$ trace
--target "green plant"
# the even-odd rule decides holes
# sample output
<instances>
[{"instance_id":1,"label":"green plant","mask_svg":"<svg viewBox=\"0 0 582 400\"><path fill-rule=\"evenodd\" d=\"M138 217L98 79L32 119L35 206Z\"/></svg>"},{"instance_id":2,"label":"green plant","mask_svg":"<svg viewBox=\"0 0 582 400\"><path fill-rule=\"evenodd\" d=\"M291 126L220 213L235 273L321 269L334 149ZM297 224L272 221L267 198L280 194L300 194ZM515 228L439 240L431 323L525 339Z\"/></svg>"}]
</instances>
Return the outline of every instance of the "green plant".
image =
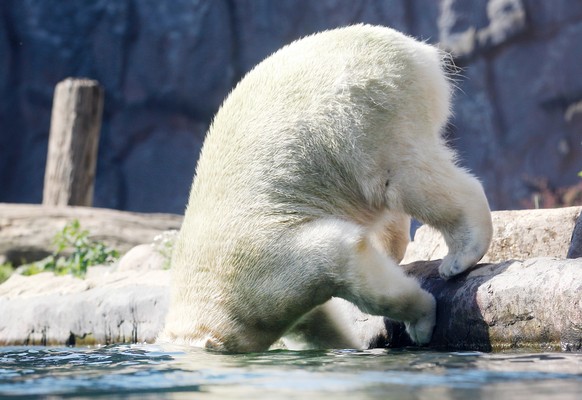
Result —
<instances>
[{"instance_id":1,"label":"green plant","mask_svg":"<svg viewBox=\"0 0 582 400\"><path fill-rule=\"evenodd\" d=\"M0 264L0 283L1 283L5 281L9 278L13 271L13 267L11 263L7 262L8 263L4 263Z\"/></svg>"},{"instance_id":2,"label":"green plant","mask_svg":"<svg viewBox=\"0 0 582 400\"><path fill-rule=\"evenodd\" d=\"M84 277L89 266L104 264L113 262L119 255L117 251L109 248L103 243L89 240L89 232L81 229L78 219L69 223L59 232L55 235L54 242L56 249L53 254L39 261L21 267L21 273L24 275L31 275L42 272L51 271L58 275L71 274L80 278Z\"/></svg>"},{"instance_id":3,"label":"green plant","mask_svg":"<svg viewBox=\"0 0 582 400\"><path fill-rule=\"evenodd\" d=\"M164 257L163 269L169 269L174 245L178 232L177 230L169 230L163 232L155 237L152 244L153 248L160 254Z\"/></svg>"}]
</instances>

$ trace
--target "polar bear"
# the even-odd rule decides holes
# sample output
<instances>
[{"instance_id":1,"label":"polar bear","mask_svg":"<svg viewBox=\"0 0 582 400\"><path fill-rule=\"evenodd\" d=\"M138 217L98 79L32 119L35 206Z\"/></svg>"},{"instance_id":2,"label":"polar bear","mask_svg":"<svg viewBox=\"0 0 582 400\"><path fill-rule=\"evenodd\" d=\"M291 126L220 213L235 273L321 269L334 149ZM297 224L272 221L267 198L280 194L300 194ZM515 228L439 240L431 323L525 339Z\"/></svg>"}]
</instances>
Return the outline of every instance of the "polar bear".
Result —
<instances>
[{"instance_id":1,"label":"polar bear","mask_svg":"<svg viewBox=\"0 0 582 400\"><path fill-rule=\"evenodd\" d=\"M265 351L283 336L300 337L321 347L365 346L347 324L342 327L342 312L349 304L380 321L383 316L405 322L409 335L417 344L429 343L435 322L435 299L397 265L404 253L409 237L409 215L442 231L450 251L438 269L444 279L457 275L476 263L489 248L492 230L490 211L482 186L475 177L456 165L454 154L447 146L441 134L450 113L451 84L443 70L444 55L437 49L384 26L358 25L321 32L289 44L263 61L245 76L225 100L211 124L200 155L184 221L173 252L170 308L160 340L231 352Z\"/></svg>"}]
</instances>

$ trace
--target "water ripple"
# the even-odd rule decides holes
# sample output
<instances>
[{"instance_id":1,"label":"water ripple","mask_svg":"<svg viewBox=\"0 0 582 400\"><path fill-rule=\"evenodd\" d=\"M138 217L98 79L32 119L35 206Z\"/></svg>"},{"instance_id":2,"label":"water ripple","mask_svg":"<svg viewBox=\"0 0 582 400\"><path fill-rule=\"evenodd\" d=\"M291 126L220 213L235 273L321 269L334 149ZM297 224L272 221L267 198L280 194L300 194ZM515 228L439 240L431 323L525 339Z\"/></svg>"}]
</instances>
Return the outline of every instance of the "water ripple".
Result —
<instances>
[{"instance_id":1,"label":"water ripple","mask_svg":"<svg viewBox=\"0 0 582 400\"><path fill-rule=\"evenodd\" d=\"M529 399L582 399L582 355L561 353L543 354L489 354L473 352L439 352L426 350L314 351L276 351L254 354L218 354L196 349L162 347L151 345L115 345L95 348L66 348L12 347L0 348L0 397L69 396L121 398L178 398L203 391L207 398L326 398L333 394L334 399L353 398L354 393L363 398L387 398L387 392L398 398L492 398L509 395Z\"/></svg>"}]
</instances>

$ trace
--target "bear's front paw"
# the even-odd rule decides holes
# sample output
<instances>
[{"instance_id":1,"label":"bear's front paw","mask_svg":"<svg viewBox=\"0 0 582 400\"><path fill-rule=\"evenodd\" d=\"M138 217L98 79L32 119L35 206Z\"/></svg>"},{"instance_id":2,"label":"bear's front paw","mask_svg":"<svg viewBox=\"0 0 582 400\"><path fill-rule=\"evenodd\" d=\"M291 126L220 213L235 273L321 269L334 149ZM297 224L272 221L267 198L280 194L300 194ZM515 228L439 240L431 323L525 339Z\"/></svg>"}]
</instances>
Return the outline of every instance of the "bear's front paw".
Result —
<instances>
[{"instance_id":1,"label":"bear's front paw","mask_svg":"<svg viewBox=\"0 0 582 400\"><path fill-rule=\"evenodd\" d=\"M413 322L405 322L406 329L412 341L419 345L424 345L430 342L436 321L436 302L433 296L429 294L430 298L426 312L421 318Z\"/></svg>"},{"instance_id":2,"label":"bear's front paw","mask_svg":"<svg viewBox=\"0 0 582 400\"><path fill-rule=\"evenodd\" d=\"M439 267L439 274L442 278L446 280L452 277L461 273L471 265L463 265L459 262L458 258L450 255L447 255L443 260Z\"/></svg>"},{"instance_id":3,"label":"bear's front paw","mask_svg":"<svg viewBox=\"0 0 582 400\"><path fill-rule=\"evenodd\" d=\"M458 228L456 234L451 234L447 242L449 249L449 253L443 260L439 268L439 274L444 279L448 279L464 272L478 263L486 253L490 245L492 233L492 227L490 214L486 214L486 220L472 228L470 227Z\"/></svg>"},{"instance_id":4,"label":"bear's front paw","mask_svg":"<svg viewBox=\"0 0 582 400\"><path fill-rule=\"evenodd\" d=\"M479 261L482 256L481 253L474 252L470 254L450 254L445 257L439 267L439 273L442 278L446 280L450 278L460 274L464 272L475 265ZM476 253L478 255L473 255Z\"/></svg>"}]
</instances>

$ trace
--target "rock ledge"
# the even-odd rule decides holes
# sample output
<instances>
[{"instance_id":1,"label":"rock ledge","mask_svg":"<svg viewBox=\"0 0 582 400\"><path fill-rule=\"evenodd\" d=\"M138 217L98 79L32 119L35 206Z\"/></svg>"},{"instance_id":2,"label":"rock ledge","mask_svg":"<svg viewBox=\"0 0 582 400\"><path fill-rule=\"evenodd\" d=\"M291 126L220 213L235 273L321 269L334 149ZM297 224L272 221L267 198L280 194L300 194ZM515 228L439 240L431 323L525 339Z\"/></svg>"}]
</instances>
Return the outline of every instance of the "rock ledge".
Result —
<instances>
[{"instance_id":1,"label":"rock ledge","mask_svg":"<svg viewBox=\"0 0 582 400\"><path fill-rule=\"evenodd\" d=\"M492 249L487 256L491 263L479 265L462 275L446 282L439 277L437 268L440 260L418 261L402 266L408 273L418 278L426 289L436 296L438 304L437 324L430 347L447 349L490 351L522 349L541 351L582 351L582 258L565 259L574 223L582 207L555 210L494 212L495 237ZM169 299L169 271L162 269L164 258L151 246L141 244L129 252L113 267L92 267L85 280L45 273L29 277L15 275L0 286L0 345L87 345L126 342L153 342L163 326ZM418 254L434 258L436 253L433 241L418 234L407 256ZM391 348L410 344L400 324L386 320ZM50 218L50 213L44 210L44 218ZM76 215L83 225L83 215Z\"/></svg>"}]
</instances>

